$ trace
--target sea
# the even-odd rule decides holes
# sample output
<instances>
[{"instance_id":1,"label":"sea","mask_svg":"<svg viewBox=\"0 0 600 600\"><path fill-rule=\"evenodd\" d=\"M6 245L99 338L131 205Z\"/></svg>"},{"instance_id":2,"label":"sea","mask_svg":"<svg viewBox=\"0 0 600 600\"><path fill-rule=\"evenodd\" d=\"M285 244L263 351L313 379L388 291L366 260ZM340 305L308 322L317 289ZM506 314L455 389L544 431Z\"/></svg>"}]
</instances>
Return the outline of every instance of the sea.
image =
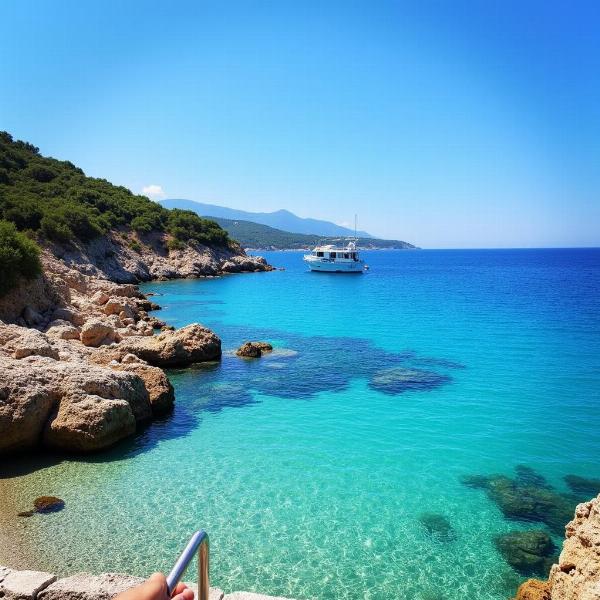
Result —
<instances>
[{"instance_id":1,"label":"sea","mask_svg":"<svg viewBox=\"0 0 600 600\"><path fill-rule=\"evenodd\" d=\"M546 532L559 552L563 534L546 516L556 498L572 507L589 497L600 477L600 249L526 249L518 250L424 250L363 252L369 271L359 275L308 273L299 252L268 252L263 255L278 271L143 284L163 308L155 315L178 328L197 321L215 330L222 339L223 360L167 372L176 392L175 412L105 453L78 458L55 457L3 459L1 535L14 542L0 547L0 562L15 562L17 554L31 567L63 573L120 571L145 576L156 570L168 572L192 531L202 528L210 535L211 584L227 591L244 590L297 599L507 600L528 574L498 548L499 535L532 530ZM17 518L39 495L57 495L66 501L62 512ZM259 359L240 359L233 351L247 340L269 341L275 350ZM568 486L574 475L585 479L584 492ZM504 483L498 494L488 482ZM548 502L531 507L542 495Z\"/></svg>"}]
</instances>

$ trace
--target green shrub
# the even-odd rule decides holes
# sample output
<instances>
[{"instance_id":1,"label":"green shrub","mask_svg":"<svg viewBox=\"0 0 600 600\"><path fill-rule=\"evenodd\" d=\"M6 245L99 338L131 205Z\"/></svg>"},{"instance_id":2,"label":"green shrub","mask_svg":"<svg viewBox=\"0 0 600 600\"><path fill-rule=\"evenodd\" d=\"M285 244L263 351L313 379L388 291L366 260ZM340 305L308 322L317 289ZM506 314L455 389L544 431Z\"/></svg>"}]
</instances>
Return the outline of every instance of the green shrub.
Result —
<instances>
[{"instance_id":1,"label":"green shrub","mask_svg":"<svg viewBox=\"0 0 600 600\"><path fill-rule=\"evenodd\" d=\"M39 248L35 242L22 233L18 232L14 224L0 220L0 296L5 294L13 288L20 277L30 279L41 273L41 265L39 257Z\"/></svg>"},{"instance_id":2,"label":"green shrub","mask_svg":"<svg viewBox=\"0 0 600 600\"><path fill-rule=\"evenodd\" d=\"M193 240L205 245L212 246L227 246L229 239L226 231L213 221L201 218L197 214L192 211L176 209L169 210L167 225L167 230L178 242L185 242Z\"/></svg>"},{"instance_id":3,"label":"green shrub","mask_svg":"<svg viewBox=\"0 0 600 600\"><path fill-rule=\"evenodd\" d=\"M190 211L170 211L144 196L136 195L122 186L115 186L103 179L87 177L82 170L71 163L41 156L37 148L31 144L14 140L10 134L0 131L0 218L13 222L19 231L30 230L51 240L69 242L78 239L85 242L109 231L132 232L147 234L154 232L169 233L178 248L191 241L211 246L227 246L229 242L228 234L214 222L204 219Z\"/></svg>"},{"instance_id":4,"label":"green shrub","mask_svg":"<svg viewBox=\"0 0 600 600\"><path fill-rule=\"evenodd\" d=\"M31 178L38 182L47 183L51 181L57 177L57 173L51 169L40 165L32 165L26 169L26 175Z\"/></svg>"},{"instance_id":5,"label":"green shrub","mask_svg":"<svg viewBox=\"0 0 600 600\"><path fill-rule=\"evenodd\" d=\"M129 248L130 248L136 252L140 253L142 249L142 248L141 244L135 239L131 239L128 244Z\"/></svg>"}]
</instances>

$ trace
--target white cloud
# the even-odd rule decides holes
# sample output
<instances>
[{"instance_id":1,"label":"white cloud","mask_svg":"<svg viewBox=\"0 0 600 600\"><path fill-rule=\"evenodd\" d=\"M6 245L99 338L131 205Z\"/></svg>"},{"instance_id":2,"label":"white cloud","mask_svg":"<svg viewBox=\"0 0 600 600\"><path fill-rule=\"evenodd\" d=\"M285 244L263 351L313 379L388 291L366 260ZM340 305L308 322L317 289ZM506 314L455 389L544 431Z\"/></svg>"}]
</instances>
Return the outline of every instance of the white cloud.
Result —
<instances>
[{"instance_id":1,"label":"white cloud","mask_svg":"<svg viewBox=\"0 0 600 600\"><path fill-rule=\"evenodd\" d=\"M166 196L161 185L152 184L142 188L142 193L147 196L151 198L156 200L164 198Z\"/></svg>"}]
</instances>

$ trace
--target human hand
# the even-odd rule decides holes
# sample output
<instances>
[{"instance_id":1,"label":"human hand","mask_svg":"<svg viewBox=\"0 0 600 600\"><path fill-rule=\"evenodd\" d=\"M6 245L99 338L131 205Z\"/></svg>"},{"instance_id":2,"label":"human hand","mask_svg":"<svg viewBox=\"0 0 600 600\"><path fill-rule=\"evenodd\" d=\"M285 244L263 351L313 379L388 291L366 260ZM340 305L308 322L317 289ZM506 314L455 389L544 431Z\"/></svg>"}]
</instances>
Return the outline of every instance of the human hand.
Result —
<instances>
[{"instance_id":1,"label":"human hand","mask_svg":"<svg viewBox=\"0 0 600 600\"><path fill-rule=\"evenodd\" d=\"M154 573L147 581L116 596L113 600L168 600L169 598L166 579L164 575L160 573ZM188 588L183 583L179 583L170 597L173 600L194 600L194 594L192 590Z\"/></svg>"}]
</instances>

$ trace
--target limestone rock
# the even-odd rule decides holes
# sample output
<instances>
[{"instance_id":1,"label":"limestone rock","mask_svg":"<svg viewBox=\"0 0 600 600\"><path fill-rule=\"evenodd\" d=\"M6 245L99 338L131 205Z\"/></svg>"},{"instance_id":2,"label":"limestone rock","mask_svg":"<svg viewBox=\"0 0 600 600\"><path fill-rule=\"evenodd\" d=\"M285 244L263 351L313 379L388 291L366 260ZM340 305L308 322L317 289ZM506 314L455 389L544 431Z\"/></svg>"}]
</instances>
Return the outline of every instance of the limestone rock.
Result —
<instances>
[{"instance_id":1,"label":"limestone rock","mask_svg":"<svg viewBox=\"0 0 600 600\"><path fill-rule=\"evenodd\" d=\"M85 321L84 317L78 312L72 309L65 307L60 307L55 310L52 316L52 319L57 320L63 320L71 323L77 326L81 326Z\"/></svg>"},{"instance_id":2,"label":"limestone rock","mask_svg":"<svg viewBox=\"0 0 600 600\"><path fill-rule=\"evenodd\" d=\"M99 319L91 319L84 324L81 330L81 342L87 346L97 347L104 344L109 344L113 342L117 339L118 335L114 328Z\"/></svg>"},{"instance_id":3,"label":"limestone rock","mask_svg":"<svg viewBox=\"0 0 600 600\"><path fill-rule=\"evenodd\" d=\"M96 292L91 296L90 301L97 305L101 306L107 303L110 297L107 293L101 290L100 290Z\"/></svg>"},{"instance_id":4,"label":"limestone rock","mask_svg":"<svg viewBox=\"0 0 600 600\"><path fill-rule=\"evenodd\" d=\"M37 444L43 430L52 410L60 398L60 391L52 384L54 379L47 364L40 368L32 368L27 359L23 360L17 360L0 357L0 371L2 375L0 382L0 453L19 450L32 447Z\"/></svg>"},{"instance_id":5,"label":"limestone rock","mask_svg":"<svg viewBox=\"0 0 600 600\"><path fill-rule=\"evenodd\" d=\"M236 355L242 357L252 358L256 358L261 357L263 353L267 352L271 352L273 348L271 344L264 342L246 342L236 350Z\"/></svg>"},{"instance_id":6,"label":"limestone rock","mask_svg":"<svg viewBox=\"0 0 600 600\"><path fill-rule=\"evenodd\" d=\"M82 573L61 579L49 586L38 596L39 600L111 600L114 596L135 586L141 584L144 580L140 578L122 574L111 573L98 575Z\"/></svg>"},{"instance_id":7,"label":"limestone rock","mask_svg":"<svg viewBox=\"0 0 600 600\"><path fill-rule=\"evenodd\" d=\"M107 447L134 433L137 421L145 421L151 417L151 408L148 394L141 379L133 374L116 372L111 369L89 368L82 371L74 369L67 371L61 383L62 395L56 416L47 425L44 434L44 441L46 445L72 451L88 452Z\"/></svg>"},{"instance_id":8,"label":"limestone rock","mask_svg":"<svg viewBox=\"0 0 600 600\"><path fill-rule=\"evenodd\" d=\"M127 354L118 365L114 365L112 369L123 371L133 372L141 378L148 393L153 415L162 415L171 411L175 402L174 390L166 375L162 369L141 362L138 358L131 354ZM132 361L129 357L133 357L137 360Z\"/></svg>"},{"instance_id":9,"label":"limestone rock","mask_svg":"<svg viewBox=\"0 0 600 600\"><path fill-rule=\"evenodd\" d=\"M63 325L53 325L46 331L46 335L51 338L61 339L66 340L80 340L80 330L76 327L69 324Z\"/></svg>"},{"instance_id":10,"label":"limestone rock","mask_svg":"<svg viewBox=\"0 0 600 600\"><path fill-rule=\"evenodd\" d=\"M577 505L575 517L566 527L566 537L558 564L553 566L550 575L549 580L552 591L552 600L600 600L600 495L591 501Z\"/></svg>"},{"instance_id":11,"label":"limestone rock","mask_svg":"<svg viewBox=\"0 0 600 600\"><path fill-rule=\"evenodd\" d=\"M545 582L534 579L530 579L523 583L518 590L514 600L551 600L551 594L549 584Z\"/></svg>"},{"instance_id":12,"label":"limestone rock","mask_svg":"<svg viewBox=\"0 0 600 600\"><path fill-rule=\"evenodd\" d=\"M140 337L130 337L123 341L120 345L124 351L134 354L152 365L166 367L184 366L195 363L218 359L221 355L221 340L215 333L199 324L192 324L175 331L165 331L156 336Z\"/></svg>"},{"instance_id":13,"label":"limestone rock","mask_svg":"<svg viewBox=\"0 0 600 600\"><path fill-rule=\"evenodd\" d=\"M15 325L0 324L0 354L17 358L23 358L30 355L48 355L56 359L56 353L47 337L37 330Z\"/></svg>"},{"instance_id":14,"label":"limestone rock","mask_svg":"<svg viewBox=\"0 0 600 600\"><path fill-rule=\"evenodd\" d=\"M10 571L0 584L0 596L5 600L35 600L40 592L56 580L56 576L50 573L28 570L21 571Z\"/></svg>"}]
</instances>

